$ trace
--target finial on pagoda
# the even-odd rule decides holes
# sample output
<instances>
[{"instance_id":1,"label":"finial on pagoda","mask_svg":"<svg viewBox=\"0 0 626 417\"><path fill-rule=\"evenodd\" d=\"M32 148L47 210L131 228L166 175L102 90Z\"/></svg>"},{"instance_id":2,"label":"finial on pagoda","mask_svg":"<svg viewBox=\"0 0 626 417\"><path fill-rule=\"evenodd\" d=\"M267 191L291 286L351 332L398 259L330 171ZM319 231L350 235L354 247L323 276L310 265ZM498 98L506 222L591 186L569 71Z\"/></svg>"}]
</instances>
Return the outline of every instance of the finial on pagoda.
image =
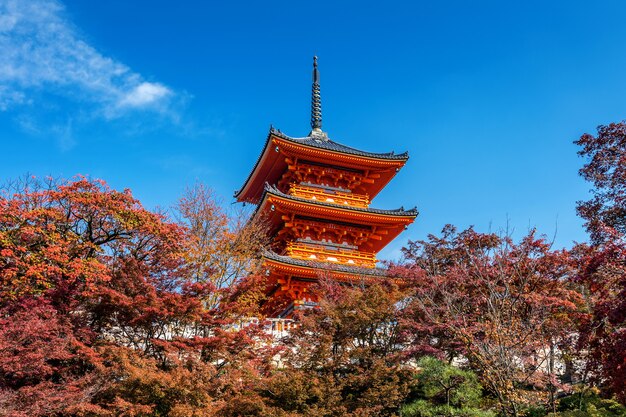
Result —
<instances>
[{"instance_id":1,"label":"finial on pagoda","mask_svg":"<svg viewBox=\"0 0 626 417\"><path fill-rule=\"evenodd\" d=\"M319 73L317 63L318 56L313 56L313 77L312 92L311 115L311 122L312 134L320 134L322 131L322 118L321 99L319 79Z\"/></svg>"}]
</instances>

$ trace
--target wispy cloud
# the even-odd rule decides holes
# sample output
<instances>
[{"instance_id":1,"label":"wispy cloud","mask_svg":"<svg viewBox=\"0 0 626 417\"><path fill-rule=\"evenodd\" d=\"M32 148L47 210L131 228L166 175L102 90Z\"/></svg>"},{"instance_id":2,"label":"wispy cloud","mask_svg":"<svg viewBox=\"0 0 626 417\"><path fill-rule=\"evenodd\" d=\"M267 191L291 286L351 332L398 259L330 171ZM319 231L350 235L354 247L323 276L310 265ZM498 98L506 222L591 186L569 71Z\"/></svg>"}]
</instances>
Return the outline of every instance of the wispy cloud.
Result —
<instances>
[{"instance_id":1,"label":"wispy cloud","mask_svg":"<svg viewBox=\"0 0 626 417\"><path fill-rule=\"evenodd\" d=\"M168 97L172 94L172 91L163 85L146 82L142 82L123 97L123 98L119 103L120 107L141 107L153 104L162 100Z\"/></svg>"},{"instance_id":2,"label":"wispy cloud","mask_svg":"<svg viewBox=\"0 0 626 417\"><path fill-rule=\"evenodd\" d=\"M63 5L55 0L0 0L0 111L30 103L37 92L52 93L77 102L91 104L107 118L119 117L130 111L145 110L166 113L173 109L173 100L180 95L161 83L148 81L119 61L105 56L83 39L78 31L65 15Z\"/></svg>"}]
</instances>

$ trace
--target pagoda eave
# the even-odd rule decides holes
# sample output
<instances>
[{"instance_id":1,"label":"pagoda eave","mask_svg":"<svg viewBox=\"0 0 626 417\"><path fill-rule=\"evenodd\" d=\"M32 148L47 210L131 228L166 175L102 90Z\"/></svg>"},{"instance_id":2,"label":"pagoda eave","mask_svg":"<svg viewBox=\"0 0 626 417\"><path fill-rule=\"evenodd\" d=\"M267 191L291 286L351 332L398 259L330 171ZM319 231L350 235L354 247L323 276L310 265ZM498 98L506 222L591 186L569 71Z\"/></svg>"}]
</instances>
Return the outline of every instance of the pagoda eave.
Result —
<instances>
[{"instance_id":1,"label":"pagoda eave","mask_svg":"<svg viewBox=\"0 0 626 417\"><path fill-rule=\"evenodd\" d=\"M351 267L323 262L316 262L303 260L299 260L279 255L272 252L263 255L263 264L274 274L290 276L309 280L313 282L318 280L321 277L327 276L335 280L343 282L349 282L368 281L373 279L388 278L386 270L378 268L365 268Z\"/></svg>"},{"instance_id":2,"label":"pagoda eave","mask_svg":"<svg viewBox=\"0 0 626 417\"><path fill-rule=\"evenodd\" d=\"M290 156L297 156L303 158L309 158L315 160L322 160L326 163L330 163L335 162L340 163L344 166L355 169L381 169L400 168L405 165L406 160L393 160L370 157L366 157L334 151L326 149L313 147L279 138L274 137L273 144Z\"/></svg>"},{"instance_id":3,"label":"pagoda eave","mask_svg":"<svg viewBox=\"0 0 626 417\"><path fill-rule=\"evenodd\" d=\"M274 204L274 210L270 208L270 212L275 210L279 207L292 212L305 215L313 215L335 220L341 220L360 224L369 225L373 224L382 226L399 224L406 225L410 224L414 221L418 214L417 209L405 210L401 208L394 210L387 210L355 207L292 196L281 192L273 187L267 187L262 202L260 203L258 211L263 212L265 207L269 204Z\"/></svg>"},{"instance_id":4,"label":"pagoda eave","mask_svg":"<svg viewBox=\"0 0 626 417\"><path fill-rule=\"evenodd\" d=\"M377 180L361 185L371 199L380 192L385 186L406 163L408 159L408 153L398 154L391 153L379 154L360 151L328 140L317 139L313 137L297 138L291 138L272 128L268 135L264 148L248 178L240 190L234 194L238 201L257 204L262 196L263 183L275 184L287 169L289 159L298 159L331 166L336 165L359 171L366 175L375 176Z\"/></svg>"},{"instance_id":5,"label":"pagoda eave","mask_svg":"<svg viewBox=\"0 0 626 417\"><path fill-rule=\"evenodd\" d=\"M350 208L336 204L332 204L286 195L270 187L266 192L264 197L255 214L266 221L270 227L270 234L274 234L280 231L284 233L299 222L310 221L321 223L328 222L327 229L351 229L355 232L361 231L362 236L366 236L362 242L358 243L359 249L369 252L376 252L381 250L411 224L412 224L418 214L416 210L385 210Z\"/></svg>"}]
</instances>

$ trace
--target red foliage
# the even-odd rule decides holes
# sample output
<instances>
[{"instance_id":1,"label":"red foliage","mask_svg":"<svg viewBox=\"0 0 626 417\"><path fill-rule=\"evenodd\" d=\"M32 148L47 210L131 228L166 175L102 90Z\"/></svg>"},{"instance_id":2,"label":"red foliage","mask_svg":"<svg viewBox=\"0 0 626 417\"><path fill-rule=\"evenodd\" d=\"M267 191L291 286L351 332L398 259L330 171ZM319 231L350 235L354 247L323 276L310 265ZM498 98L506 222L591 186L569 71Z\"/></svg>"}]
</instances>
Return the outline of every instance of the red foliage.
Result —
<instances>
[{"instance_id":1,"label":"red foliage","mask_svg":"<svg viewBox=\"0 0 626 417\"><path fill-rule=\"evenodd\" d=\"M211 281L198 281L189 267L186 256L195 240L187 228L143 208L128 190L120 192L111 189L103 182L79 178L74 181L43 184L32 181L18 184L0 196L0 408L6 414L35 416L44 415L134 415L151 410L165 415L176 408L178 415L207 414L216 407L207 398L193 400L173 388L184 380L189 382L189 389L207 390L206 381L195 381L192 370L203 368L215 391L238 379L232 374L247 369L249 374L266 371L266 363L257 356L258 330L253 326L242 332L232 327L231 311L237 307L236 298L242 293L236 289L217 289ZM135 396L133 385L179 394ZM214 299L217 290L225 303L220 310L208 309L204 299Z\"/></svg>"},{"instance_id":2,"label":"red foliage","mask_svg":"<svg viewBox=\"0 0 626 417\"><path fill-rule=\"evenodd\" d=\"M398 310L405 294L391 283L369 283L364 287L359 286L351 287L330 281L324 281L317 290L320 295L320 308L303 312L299 318L299 326L285 341L288 348L281 355L282 366L262 385L260 392L264 400L264 408L251 415L300 416L381 416L398 416L398 406L406 399L413 370L401 364L402 336L399 331ZM240 415L249 415L240 410Z\"/></svg>"},{"instance_id":3,"label":"red foliage","mask_svg":"<svg viewBox=\"0 0 626 417\"><path fill-rule=\"evenodd\" d=\"M91 386L95 383L95 370L101 365L96 353L87 346L91 338L89 334L76 335L72 326L67 317L62 316L44 300L29 299L10 309L5 307L0 313L4 317L0 321L0 381L2 389L0 396L0 409L10 415L48 415L57 413L69 406L82 403Z\"/></svg>"},{"instance_id":4,"label":"red foliage","mask_svg":"<svg viewBox=\"0 0 626 417\"><path fill-rule=\"evenodd\" d=\"M588 295L587 300L592 314L589 321L582 323L580 347L588 362L588 370L597 382L619 397L622 401L626 401L626 189L626 123L622 122L598 127L598 135L585 134L576 143L582 147L578 154L587 158L587 162L579 173L594 185L592 200L578 203L579 214L587 221L586 226L592 237L592 246L581 245L577 248L580 271L578 281L587 287Z\"/></svg>"},{"instance_id":5,"label":"red foliage","mask_svg":"<svg viewBox=\"0 0 626 417\"><path fill-rule=\"evenodd\" d=\"M626 123L612 123L606 126L599 126L597 136L589 134L583 134L575 143L583 148L577 153L589 160L580 170L580 175L595 186L592 192L594 196L591 200L578 203L578 213L587 221L586 226L594 242L599 243L607 239L612 239L612 229L622 234L626 232Z\"/></svg>"},{"instance_id":6,"label":"red foliage","mask_svg":"<svg viewBox=\"0 0 626 417\"><path fill-rule=\"evenodd\" d=\"M580 330L581 337L579 343L580 348L587 362L588 371L595 381L619 397L621 401L626 402L626 243L620 238L604 244L601 249L597 248L578 248L584 254L580 259L581 269L579 279L588 289L589 293L588 301L591 314L590 320L582 322Z\"/></svg>"},{"instance_id":7,"label":"red foliage","mask_svg":"<svg viewBox=\"0 0 626 417\"><path fill-rule=\"evenodd\" d=\"M418 354L435 352L450 359L455 357L465 359L479 374L485 387L495 395L505 415L518 415L520 405L534 400L530 398L543 390L548 391L553 405L556 381L554 367L555 349L567 350L581 298L579 294L568 287L567 280L572 270L568 252L549 250L551 246L531 233L519 243L514 243L510 238L478 233L471 229L458 233L450 226L446 226L442 237L429 236L429 241L411 242L405 252L407 264L395 270L404 276L413 291L412 301L404 321ZM528 386L533 386L535 391L525 391Z\"/></svg>"}]
</instances>

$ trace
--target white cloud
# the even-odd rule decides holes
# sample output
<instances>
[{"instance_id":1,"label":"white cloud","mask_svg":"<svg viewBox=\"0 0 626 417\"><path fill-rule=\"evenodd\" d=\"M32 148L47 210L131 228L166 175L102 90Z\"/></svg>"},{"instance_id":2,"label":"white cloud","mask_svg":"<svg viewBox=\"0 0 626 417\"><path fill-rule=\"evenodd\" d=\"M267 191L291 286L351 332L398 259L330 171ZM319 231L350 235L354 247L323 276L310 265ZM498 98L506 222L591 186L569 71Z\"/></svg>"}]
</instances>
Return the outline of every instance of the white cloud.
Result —
<instances>
[{"instance_id":1,"label":"white cloud","mask_svg":"<svg viewBox=\"0 0 626 417\"><path fill-rule=\"evenodd\" d=\"M160 83L145 81L142 76L122 63L103 55L81 37L79 32L64 15L64 6L56 0L0 0L0 111L29 102L29 98L36 90L60 95L82 103L93 103L108 117L116 117L131 109L148 109L166 112L171 99L175 94L171 89Z\"/></svg>"},{"instance_id":2,"label":"white cloud","mask_svg":"<svg viewBox=\"0 0 626 417\"><path fill-rule=\"evenodd\" d=\"M156 83L143 82L127 94L120 102L120 106L125 107L125 106L132 107L141 107L150 105L159 102L172 94L172 91L168 88L160 84Z\"/></svg>"}]
</instances>

